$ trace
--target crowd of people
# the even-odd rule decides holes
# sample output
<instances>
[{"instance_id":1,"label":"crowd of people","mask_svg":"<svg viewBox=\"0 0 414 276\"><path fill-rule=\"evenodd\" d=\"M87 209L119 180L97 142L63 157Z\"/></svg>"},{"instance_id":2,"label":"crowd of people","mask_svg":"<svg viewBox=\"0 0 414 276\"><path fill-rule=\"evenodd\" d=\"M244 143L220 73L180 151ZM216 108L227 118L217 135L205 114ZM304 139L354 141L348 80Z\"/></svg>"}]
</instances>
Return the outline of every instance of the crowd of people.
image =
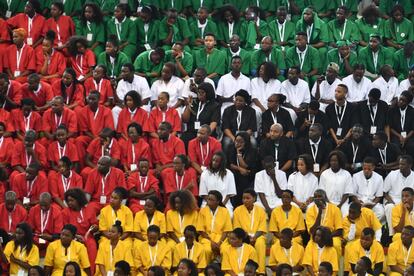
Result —
<instances>
[{"instance_id":1,"label":"crowd of people","mask_svg":"<svg viewBox=\"0 0 414 276\"><path fill-rule=\"evenodd\" d=\"M0 258L3 275L146 275L278 275L414 275L414 171L414 50L413 1L303 0L74 0L53 1L24 0L0 0Z\"/></svg>"}]
</instances>

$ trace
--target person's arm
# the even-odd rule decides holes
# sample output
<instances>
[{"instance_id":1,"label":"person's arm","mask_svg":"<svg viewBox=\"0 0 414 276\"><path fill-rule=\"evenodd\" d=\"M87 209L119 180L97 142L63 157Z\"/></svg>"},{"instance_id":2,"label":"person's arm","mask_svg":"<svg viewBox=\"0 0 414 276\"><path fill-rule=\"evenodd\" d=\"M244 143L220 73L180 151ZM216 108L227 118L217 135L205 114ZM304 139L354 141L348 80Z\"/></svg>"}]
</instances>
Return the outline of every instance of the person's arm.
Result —
<instances>
[{"instance_id":1,"label":"person's arm","mask_svg":"<svg viewBox=\"0 0 414 276\"><path fill-rule=\"evenodd\" d=\"M92 156L88 153L86 153L85 162L86 166L91 167L89 168L94 168L98 167L92 162Z\"/></svg>"},{"instance_id":2,"label":"person's arm","mask_svg":"<svg viewBox=\"0 0 414 276\"><path fill-rule=\"evenodd\" d=\"M225 136L229 137L233 142L235 139L235 137L230 129L224 129L224 132Z\"/></svg>"},{"instance_id":3,"label":"person's arm","mask_svg":"<svg viewBox=\"0 0 414 276\"><path fill-rule=\"evenodd\" d=\"M262 113L266 111L266 109L260 102L256 97L255 99L254 97L253 102L257 107L259 107L262 112Z\"/></svg>"},{"instance_id":4,"label":"person's arm","mask_svg":"<svg viewBox=\"0 0 414 276\"><path fill-rule=\"evenodd\" d=\"M318 208L318 214L316 218L315 222L310 229L310 231L309 231L311 235L313 234L317 227L319 227L321 223L321 217L323 209L319 207Z\"/></svg>"},{"instance_id":5,"label":"person's arm","mask_svg":"<svg viewBox=\"0 0 414 276\"><path fill-rule=\"evenodd\" d=\"M291 160L290 160L286 161L286 163L282 166L281 170L285 172L289 171L292 166L293 161Z\"/></svg>"},{"instance_id":6,"label":"person's arm","mask_svg":"<svg viewBox=\"0 0 414 276\"><path fill-rule=\"evenodd\" d=\"M385 191L384 195L384 199L386 200L385 204L389 203L391 204L395 204L395 203L392 198L387 191L386 193Z\"/></svg>"},{"instance_id":7,"label":"person's arm","mask_svg":"<svg viewBox=\"0 0 414 276\"><path fill-rule=\"evenodd\" d=\"M404 275L404 270L402 269L397 265L391 265L389 266L391 271L391 272L395 272L401 274L399 275Z\"/></svg>"},{"instance_id":8,"label":"person's arm","mask_svg":"<svg viewBox=\"0 0 414 276\"><path fill-rule=\"evenodd\" d=\"M350 65L350 60L351 50L348 55L344 57L343 61L346 73L349 75L353 73L353 69L351 63Z\"/></svg>"},{"instance_id":9,"label":"person's arm","mask_svg":"<svg viewBox=\"0 0 414 276\"><path fill-rule=\"evenodd\" d=\"M342 206L346 201L349 197L349 196L348 194L344 194L341 199L340 203L338 204L338 208L341 208Z\"/></svg>"},{"instance_id":10,"label":"person's arm","mask_svg":"<svg viewBox=\"0 0 414 276\"><path fill-rule=\"evenodd\" d=\"M155 195L155 190L151 188L151 189L146 192L139 193L137 192L135 187L129 191L129 196L132 198L141 199L145 199L153 195Z\"/></svg>"},{"instance_id":11,"label":"person's arm","mask_svg":"<svg viewBox=\"0 0 414 276\"><path fill-rule=\"evenodd\" d=\"M168 20L167 22L168 34L166 38L161 42L165 45L171 45L174 30L173 29L173 25L169 23L168 24Z\"/></svg>"},{"instance_id":12,"label":"person's arm","mask_svg":"<svg viewBox=\"0 0 414 276\"><path fill-rule=\"evenodd\" d=\"M401 216L399 220L399 222L394 228L393 226L394 232L398 233L401 233L403 228L404 228L405 224L405 218L407 210L405 204L404 204L402 208L402 212Z\"/></svg>"},{"instance_id":13,"label":"person's arm","mask_svg":"<svg viewBox=\"0 0 414 276\"><path fill-rule=\"evenodd\" d=\"M58 197L54 197L53 200L62 208L66 208L67 206L62 199Z\"/></svg>"},{"instance_id":14,"label":"person's arm","mask_svg":"<svg viewBox=\"0 0 414 276\"><path fill-rule=\"evenodd\" d=\"M259 197L269 217L271 216L272 209L270 207L267 201L266 197L264 193L259 193Z\"/></svg>"},{"instance_id":15,"label":"person's arm","mask_svg":"<svg viewBox=\"0 0 414 276\"><path fill-rule=\"evenodd\" d=\"M304 265L306 270L307 270L307 274L309 274L311 276L315 276L315 274L314 274L312 266L308 265Z\"/></svg>"},{"instance_id":16,"label":"person's arm","mask_svg":"<svg viewBox=\"0 0 414 276\"><path fill-rule=\"evenodd\" d=\"M174 232L168 232L167 235L168 233L168 237L175 241L177 244L181 242L180 241Z\"/></svg>"},{"instance_id":17,"label":"person's arm","mask_svg":"<svg viewBox=\"0 0 414 276\"><path fill-rule=\"evenodd\" d=\"M103 274L103 276L108 275L105 273L107 273L104 265L103 264L99 264L99 270L102 276Z\"/></svg>"},{"instance_id":18,"label":"person's arm","mask_svg":"<svg viewBox=\"0 0 414 276\"><path fill-rule=\"evenodd\" d=\"M228 97L218 96L218 100L221 104L222 103L228 102L233 103L234 99L234 97L232 96Z\"/></svg>"},{"instance_id":19,"label":"person's arm","mask_svg":"<svg viewBox=\"0 0 414 276\"><path fill-rule=\"evenodd\" d=\"M184 78L188 76L188 72L185 69L181 62L180 57L182 57L182 53L181 55L177 55L176 59L175 57L176 65L176 66L178 70L182 76Z\"/></svg>"},{"instance_id":20,"label":"person's arm","mask_svg":"<svg viewBox=\"0 0 414 276\"><path fill-rule=\"evenodd\" d=\"M381 263L377 263L374 265L373 276L380 276L378 275L382 274L383 268L383 262L379 262Z\"/></svg>"}]
</instances>

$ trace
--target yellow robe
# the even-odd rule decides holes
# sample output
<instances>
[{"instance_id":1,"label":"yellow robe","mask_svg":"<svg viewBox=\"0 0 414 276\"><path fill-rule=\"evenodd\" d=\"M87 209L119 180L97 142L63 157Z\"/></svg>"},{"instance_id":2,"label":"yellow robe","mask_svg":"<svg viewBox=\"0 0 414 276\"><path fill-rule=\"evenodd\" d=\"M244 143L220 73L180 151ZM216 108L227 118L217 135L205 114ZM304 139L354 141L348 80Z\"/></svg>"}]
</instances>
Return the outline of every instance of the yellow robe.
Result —
<instances>
[{"instance_id":1,"label":"yellow robe","mask_svg":"<svg viewBox=\"0 0 414 276\"><path fill-rule=\"evenodd\" d=\"M398 225L401 217L402 216L402 212L404 207L402 203L398 204L392 209L392 227L394 227ZM414 209L411 213L407 211L405 214L404 222L404 226L411 225L409 226L414 226ZM393 241L397 241L396 240L401 238L401 233L395 233L393 237Z\"/></svg>"},{"instance_id":2,"label":"yellow robe","mask_svg":"<svg viewBox=\"0 0 414 276\"><path fill-rule=\"evenodd\" d=\"M258 263L258 257L255 249L251 245L243 243L242 247L238 248L235 248L231 246L226 247L226 249L222 251L222 260L221 269L224 271L231 270L237 274L244 273L244 269L247 262L250 259Z\"/></svg>"},{"instance_id":3,"label":"yellow robe","mask_svg":"<svg viewBox=\"0 0 414 276\"><path fill-rule=\"evenodd\" d=\"M402 243L401 239L400 239L391 243L388 250L387 259L387 265L390 266L396 265L398 266L403 270L405 270L407 266L413 263L414 261L414 240L411 248L413 249L409 250L408 251ZM400 275L400 274L396 272L392 272L388 275Z\"/></svg>"},{"instance_id":4,"label":"yellow robe","mask_svg":"<svg viewBox=\"0 0 414 276\"><path fill-rule=\"evenodd\" d=\"M99 265L104 265L107 272L115 270L115 265L118 261L123 260L127 261L131 266L135 266L134 265L132 254L132 249L129 242L119 240L118 243L113 250L109 240L104 240L106 241L101 242L99 246L95 263L96 263L96 269L97 275L101 275L99 268Z\"/></svg>"},{"instance_id":5,"label":"yellow robe","mask_svg":"<svg viewBox=\"0 0 414 276\"><path fill-rule=\"evenodd\" d=\"M184 258L188 258L192 260L196 265L198 269L204 269L207 265L206 256L205 251L203 245L195 241L191 250L187 250L187 245L185 241L178 244L174 247L173 254L173 267L177 267L179 263L180 260Z\"/></svg>"},{"instance_id":6,"label":"yellow robe","mask_svg":"<svg viewBox=\"0 0 414 276\"><path fill-rule=\"evenodd\" d=\"M32 266L40 264L39 263L39 252L38 248L34 243L31 248L30 252L26 252L25 248L21 253L21 247L19 246L15 247L15 242L12 240L7 243L4 249L4 253L7 259L10 264L9 274L12 275L17 275L18 271L21 270L25 271L26 274L28 270L26 270L15 263L14 262L10 262L10 256L13 254L15 258L27 263Z\"/></svg>"},{"instance_id":7,"label":"yellow robe","mask_svg":"<svg viewBox=\"0 0 414 276\"><path fill-rule=\"evenodd\" d=\"M333 247L324 247L324 248L320 250L323 252L319 252L319 248L317 244L313 241L309 241L308 245L307 245L305 250L303 259L302 264L311 266L315 274L317 273L318 269L320 263L324 261L330 262L332 264L333 270L334 272L338 272L338 259L335 248Z\"/></svg>"},{"instance_id":8,"label":"yellow robe","mask_svg":"<svg viewBox=\"0 0 414 276\"><path fill-rule=\"evenodd\" d=\"M366 208L362 208L361 210L361 214L359 218L354 221L356 229L355 234L355 240L360 238L363 229L368 227L373 229L375 231L379 230L382 226L375 214L371 209ZM347 217L346 217L344 218L343 219L343 229L344 229L343 233L343 237L347 240L349 232L350 231L351 223Z\"/></svg>"},{"instance_id":9,"label":"yellow robe","mask_svg":"<svg viewBox=\"0 0 414 276\"><path fill-rule=\"evenodd\" d=\"M287 216L281 205L273 209L270 220L269 225L269 231L271 232L280 233L283 229L288 228L292 229L294 231L302 231L306 230L304 220L303 214L300 208L297 207L293 205L291 209ZM301 236L294 237L295 242L302 244Z\"/></svg>"},{"instance_id":10,"label":"yellow robe","mask_svg":"<svg viewBox=\"0 0 414 276\"><path fill-rule=\"evenodd\" d=\"M110 205L108 205L101 209L100 213L99 222L99 231L109 231L112 226L114 225L117 220L121 221L121 225L124 232L133 232L134 228L134 224L133 214L131 210L127 206L121 205L121 207L116 213Z\"/></svg>"},{"instance_id":11,"label":"yellow robe","mask_svg":"<svg viewBox=\"0 0 414 276\"><path fill-rule=\"evenodd\" d=\"M269 266L277 266L283 263L287 263L293 267L299 265L301 265L304 253L304 249L303 246L297 243L293 242L291 248L287 249L283 248L278 241L271 247L269 261Z\"/></svg>"},{"instance_id":12,"label":"yellow robe","mask_svg":"<svg viewBox=\"0 0 414 276\"><path fill-rule=\"evenodd\" d=\"M372 263L372 268L374 268L376 264L383 262L384 267L385 265L385 260L384 251L382 245L378 241L374 240L368 255L365 249L361 246L360 239L348 243L345 248L344 265L344 270L349 272L352 274L351 264L355 265L361 257L365 256L369 257Z\"/></svg>"},{"instance_id":13,"label":"yellow robe","mask_svg":"<svg viewBox=\"0 0 414 276\"><path fill-rule=\"evenodd\" d=\"M184 231L185 227L189 225L193 225L196 226L198 217L198 211L194 210L193 212L186 214L181 218L181 217L177 211L173 210L169 210L166 215L166 223L167 233L170 232L174 232L177 237L181 241L185 240L184 239ZM168 239L168 244L172 249L176 244L175 240L169 239Z\"/></svg>"},{"instance_id":14,"label":"yellow robe","mask_svg":"<svg viewBox=\"0 0 414 276\"><path fill-rule=\"evenodd\" d=\"M140 211L135 214L134 222L133 231L137 233L141 233L144 238L147 239L147 230L150 225L157 225L160 229L161 234L166 234L166 221L164 213L163 213L159 211L155 211L151 222L148 221L148 218L144 210Z\"/></svg>"},{"instance_id":15,"label":"yellow robe","mask_svg":"<svg viewBox=\"0 0 414 276\"><path fill-rule=\"evenodd\" d=\"M135 258L135 268L139 268L143 267L146 272L149 268L149 267L157 265L158 266L162 266L165 270L170 270L172 263L172 255L171 248L162 240L157 242L157 245L153 247L150 246L147 241L142 243L138 249L136 249L137 254ZM142 275L140 272L138 275Z\"/></svg>"}]
</instances>

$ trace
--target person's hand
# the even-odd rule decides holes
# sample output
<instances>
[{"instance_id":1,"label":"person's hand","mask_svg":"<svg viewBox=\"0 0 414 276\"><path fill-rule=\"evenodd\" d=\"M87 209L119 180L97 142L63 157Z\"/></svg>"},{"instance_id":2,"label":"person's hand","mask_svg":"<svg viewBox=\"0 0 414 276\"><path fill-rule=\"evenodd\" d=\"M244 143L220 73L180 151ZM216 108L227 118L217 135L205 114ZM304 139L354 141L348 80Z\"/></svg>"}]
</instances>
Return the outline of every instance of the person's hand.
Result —
<instances>
[{"instance_id":1,"label":"person's hand","mask_svg":"<svg viewBox=\"0 0 414 276\"><path fill-rule=\"evenodd\" d=\"M346 141L343 139L339 139L335 142L337 143L337 147L338 147Z\"/></svg>"},{"instance_id":2,"label":"person's hand","mask_svg":"<svg viewBox=\"0 0 414 276\"><path fill-rule=\"evenodd\" d=\"M187 99L187 101L186 101L188 106L191 106L193 102L193 98L190 94Z\"/></svg>"},{"instance_id":3,"label":"person's hand","mask_svg":"<svg viewBox=\"0 0 414 276\"><path fill-rule=\"evenodd\" d=\"M266 210L266 214L267 212L269 219L271 217L272 209L271 208L267 208Z\"/></svg>"},{"instance_id":4,"label":"person's hand","mask_svg":"<svg viewBox=\"0 0 414 276\"><path fill-rule=\"evenodd\" d=\"M239 171L241 175L246 176L250 173L250 170L240 167L239 166Z\"/></svg>"},{"instance_id":5,"label":"person's hand","mask_svg":"<svg viewBox=\"0 0 414 276\"><path fill-rule=\"evenodd\" d=\"M76 235L76 240L82 243L85 243L85 238L84 240L83 236L79 235Z\"/></svg>"},{"instance_id":6,"label":"person's hand","mask_svg":"<svg viewBox=\"0 0 414 276\"><path fill-rule=\"evenodd\" d=\"M406 209L403 211L408 211L410 207L410 205L411 204L407 203L402 204L404 205L404 209Z\"/></svg>"},{"instance_id":7,"label":"person's hand","mask_svg":"<svg viewBox=\"0 0 414 276\"><path fill-rule=\"evenodd\" d=\"M182 54L183 56L182 52L178 52L176 56L175 57L176 62L178 59L182 58Z\"/></svg>"},{"instance_id":8,"label":"person's hand","mask_svg":"<svg viewBox=\"0 0 414 276\"><path fill-rule=\"evenodd\" d=\"M370 203L366 203L362 204L362 208L363 207L371 209L374 207L374 204Z\"/></svg>"},{"instance_id":9,"label":"person's hand","mask_svg":"<svg viewBox=\"0 0 414 276\"><path fill-rule=\"evenodd\" d=\"M52 235L48 234L41 234L40 233L39 238L49 241L52 241L53 239Z\"/></svg>"},{"instance_id":10,"label":"person's hand","mask_svg":"<svg viewBox=\"0 0 414 276\"><path fill-rule=\"evenodd\" d=\"M348 214L347 218L351 223L352 224L356 223L355 222L355 220L349 217L349 216Z\"/></svg>"},{"instance_id":11,"label":"person's hand","mask_svg":"<svg viewBox=\"0 0 414 276\"><path fill-rule=\"evenodd\" d=\"M310 120L306 119L305 118L304 124L307 128L308 127L312 125L312 122Z\"/></svg>"},{"instance_id":12,"label":"person's hand","mask_svg":"<svg viewBox=\"0 0 414 276\"><path fill-rule=\"evenodd\" d=\"M196 93L197 91L197 86L192 78L190 81L190 85L189 87L190 91Z\"/></svg>"},{"instance_id":13,"label":"person's hand","mask_svg":"<svg viewBox=\"0 0 414 276\"><path fill-rule=\"evenodd\" d=\"M321 81L322 83L325 79L325 76L324 75L320 75L317 79L317 83L320 84L321 84Z\"/></svg>"},{"instance_id":14,"label":"person's hand","mask_svg":"<svg viewBox=\"0 0 414 276\"><path fill-rule=\"evenodd\" d=\"M14 255L13 252L10 256L10 260L12 263L16 263L17 259L18 260Z\"/></svg>"}]
</instances>

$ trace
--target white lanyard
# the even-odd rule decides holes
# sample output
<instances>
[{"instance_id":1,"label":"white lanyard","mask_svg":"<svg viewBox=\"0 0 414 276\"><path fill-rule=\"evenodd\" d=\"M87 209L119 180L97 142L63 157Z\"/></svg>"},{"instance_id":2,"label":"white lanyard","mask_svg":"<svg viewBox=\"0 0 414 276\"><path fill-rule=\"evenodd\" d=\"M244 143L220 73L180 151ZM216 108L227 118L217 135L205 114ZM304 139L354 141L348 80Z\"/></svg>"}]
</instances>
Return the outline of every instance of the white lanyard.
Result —
<instances>
[{"instance_id":1,"label":"white lanyard","mask_svg":"<svg viewBox=\"0 0 414 276\"><path fill-rule=\"evenodd\" d=\"M228 32L229 38L231 38L233 34L233 32L234 22L232 23L228 23Z\"/></svg>"},{"instance_id":2,"label":"white lanyard","mask_svg":"<svg viewBox=\"0 0 414 276\"><path fill-rule=\"evenodd\" d=\"M324 212L323 217L321 221L321 223L324 227L324 223L328 213L329 204L326 204L326 208L323 210L321 211Z\"/></svg>"},{"instance_id":3,"label":"white lanyard","mask_svg":"<svg viewBox=\"0 0 414 276\"><path fill-rule=\"evenodd\" d=\"M61 147L58 142L57 144L57 146L59 157L60 160L64 155L65 157L66 147L66 143L65 146ZM63 151L62 149L63 147Z\"/></svg>"},{"instance_id":4,"label":"white lanyard","mask_svg":"<svg viewBox=\"0 0 414 276\"><path fill-rule=\"evenodd\" d=\"M275 149L275 162L279 161L278 160L278 150L279 144L276 144L274 145Z\"/></svg>"},{"instance_id":5,"label":"white lanyard","mask_svg":"<svg viewBox=\"0 0 414 276\"><path fill-rule=\"evenodd\" d=\"M241 129L240 128L242 117L242 111L237 111L237 116L236 120L237 124L237 130Z\"/></svg>"},{"instance_id":6,"label":"white lanyard","mask_svg":"<svg viewBox=\"0 0 414 276\"><path fill-rule=\"evenodd\" d=\"M57 35L58 37L58 42L61 43L61 39L60 30L59 24L56 22Z\"/></svg>"},{"instance_id":7,"label":"white lanyard","mask_svg":"<svg viewBox=\"0 0 414 276\"><path fill-rule=\"evenodd\" d=\"M359 146L358 144L355 148L354 143L351 142L353 153L353 163L355 163L356 158L359 147Z\"/></svg>"},{"instance_id":8,"label":"white lanyard","mask_svg":"<svg viewBox=\"0 0 414 276\"><path fill-rule=\"evenodd\" d=\"M37 178L37 176L31 181L26 181L27 191L27 197L28 199L31 195L34 184Z\"/></svg>"},{"instance_id":9,"label":"white lanyard","mask_svg":"<svg viewBox=\"0 0 414 276\"><path fill-rule=\"evenodd\" d=\"M80 212L81 222L85 221L84 220L83 210L81 208Z\"/></svg>"},{"instance_id":10,"label":"white lanyard","mask_svg":"<svg viewBox=\"0 0 414 276\"><path fill-rule=\"evenodd\" d=\"M318 249L318 267L320 265L321 261L321 256L323 252L325 247L321 248L320 249L318 245L317 251Z\"/></svg>"},{"instance_id":11,"label":"white lanyard","mask_svg":"<svg viewBox=\"0 0 414 276\"><path fill-rule=\"evenodd\" d=\"M0 139L0 150L4 141L4 137L2 136Z\"/></svg>"},{"instance_id":12,"label":"white lanyard","mask_svg":"<svg viewBox=\"0 0 414 276\"><path fill-rule=\"evenodd\" d=\"M335 110L338 123L338 127L340 127L343 120L343 116L344 117L347 105L347 104L346 100L345 103L343 107L339 107L338 105L335 105ZM338 108L342 108L341 116L339 113L338 113Z\"/></svg>"},{"instance_id":13,"label":"white lanyard","mask_svg":"<svg viewBox=\"0 0 414 276\"><path fill-rule=\"evenodd\" d=\"M278 28L280 40L282 43L284 40L285 29L286 19L281 25L278 21Z\"/></svg>"},{"instance_id":14,"label":"white lanyard","mask_svg":"<svg viewBox=\"0 0 414 276\"><path fill-rule=\"evenodd\" d=\"M186 252L186 257L190 259L191 260L193 260L194 252L194 243L191 249L188 249L187 245L185 246Z\"/></svg>"},{"instance_id":15,"label":"white lanyard","mask_svg":"<svg viewBox=\"0 0 414 276\"><path fill-rule=\"evenodd\" d=\"M44 231L48 222L50 213L50 210L47 211L45 216L43 209L42 211L41 209L41 233L43 234Z\"/></svg>"},{"instance_id":16,"label":"white lanyard","mask_svg":"<svg viewBox=\"0 0 414 276\"><path fill-rule=\"evenodd\" d=\"M29 16L27 16L28 20L28 36L30 39L31 35L31 31L33 23L33 20L36 15L32 18Z\"/></svg>"},{"instance_id":17,"label":"white lanyard","mask_svg":"<svg viewBox=\"0 0 414 276\"><path fill-rule=\"evenodd\" d=\"M128 112L129 110L131 121L135 115L137 111L137 107L135 110L131 111L132 110L128 108Z\"/></svg>"},{"instance_id":18,"label":"white lanyard","mask_svg":"<svg viewBox=\"0 0 414 276\"><path fill-rule=\"evenodd\" d=\"M135 152L135 144L131 143L132 155L132 164L135 164L136 155Z\"/></svg>"},{"instance_id":19,"label":"white lanyard","mask_svg":"<svg viewBox=\"0 0 414 276\"><path fill-rule=\"evenodd\" d=\"M148 23L145 23L144 26L145 39L145 43L147 43L148 39L148 35L149 25Z\"/></svg>"},{"instance_id":20,"label":"white lanyard","mask_svg":"<svg viewBox=\"0 0 414 276\"><path fill-rule=\"evenodd\" d=\"M111 139L111 141L108 147L110 149L109 152L110 154L111 152L112 145L113 143L113 139ZM102 153L101 157L105 156L104 155L104 146L102 146L101 149L102 149Z\"/></svg>"},{"instance_id":21,"label":"white lanyard","mask_svg":"<svg viewBox=\"0 0 414 276\"><path fill-rule=\"evenodd\" d=\"M54 118L55 116L55 124L57 128L60 124L61 125L63 118L63 114L60 115L62 116L60 116L58 121L58 117L55 113Z\"/></svg>"},{"instance_id":22,"label":"white lanyard","mask_svg":"<svg viewBox=\"0 0 414 276\"><path fill-rule=\"evenodd\" d=\"M272 111L270 113L272 117L274 124L275 124L279 123L277 121L277 116L274 115Z\"/></svg>"},{"instance_id":23,"label":"white lanyard","mask_svg":"<svg viewBox=\"0 0 414 276\"><path fill-rule=\"evenodd\" d=\"M10 8L12 0L6 0L7 6L7 10L11 11L10 10Z\"/></svg>"},{"instance_id":24,"label":"white lanyard","mask_svg":"<svg viewBox=\"0 0 414 276\"><path fill-rule=\"evenodd\" d=\"M401 247L403 247L404 261L405 266L407 266L408 260L411 253L412 245L412 243L409 248L408 253L406 250L404 245Z\"/></svg>"},{"instance_id":25,"label":"white lanyard","mask_svg":"<svg viewBox=\"0 0 414 276\"><path fill-rule=\"evenodd\" d=\"M205 162L207 160L209 153L209 142L206 143L206 153L204 156L203 146L201 142L200 143L201 160L201 165L204 166L206 165Z\"/></svg>"},{"instance_id":26,"label":"white lanyard","mask_svg":"<svg viewBox=\"0 0 414 276\"><path fill-rule=\"evenodd\" d=\"M83 75L83 54L79 55L76 55L76 62L75 60L76 66L77 66L79 70L81 75ZM78 64L78 57L80 57L80 61Z\"/></svg>"},{"instance_id":27,"label":"white lanyard","mask_svg":"<svg viewBox=\"0 0 414 276\"><path fill-rule=\"evenodd\" d=\"M345 19L344 25L341 33L341 30L340 32L340 36L342 40L344 39L345 31L346 31L347 19Z\"/></svg>"},{"instance_id":28,"label":"white lanyard","mask_svg":"<svg viewBox=\"0 0 414 276\"><path fill-rule=\"evenodd\" d=\"M406 116L406 112L407 108L403 110L402 111L400 107L400 114L401 130L404 131L405 122Z\"/></svg>"},{"instance_id":29,"label":"white lanyard","mask_svg":"<svg viewBox=\"0 0 414 276\"><path fill-rule=\"evenodd\" d=\"M272 60L272 54L270 53L268 57L265 57L265 61L267 62L271 62Z\"/></svg>"},{"instance_id":30,"label":"white lanyard","mask_svg":"<svg viewBox=\"0 0 414 276\"><path fill-rule=\"evenodd\" d=\"M147 185L148 180L148 176L142 177L140 175L140 185L141 193L143 193L144 192ZM144 182L143 180L144 178Z\"/></svg>"},{"instance_id":31,"label":"white lanyard","mask_svg":"<svg viewBox=\"0 0 414 276\"><path fill-rule=\"evenodd\" d=\"M28 151L25 151L26 165L26 166L30 164L32 160L32 156L28 157L27 152ZM33 146L33 151L35 151L35 143Z\"/></svg>"},{"instance_id":32,"label":"white lanyard","mask_svg":"<svg viewBox=\"0 0 414 276\"><path fill-rule=\"evenodd\" d=\"M116 21L115 24L116 29L118 40L122 41L121 40L122 24L123 23L118 22L116 18L115 20Z\"/></svg>"},{"instance_id":33,"label":"white lanyard","mask_svg":"<svg viewBox=\"0 0 414 276\"><path fill-rule=\"evenodd\" d=\"M318 143L313 143L315 144L311 144L311 151L314 162L316 163L316 158L318 153L319 145ZM313 145L314 147L315 145L315 151L314 149Z\"/></svg>"},{"instance_id":34,"label":"white lanyard","mask_svg":"<svg viewBox=\"0 0 414 276\"><path fill-rule=\"evenodd\" d=\"M215 224L216 217L218 210L218 206L214 212L210 210L210 211L212 215L211 228L211 232L213 232Z\"/></svg>"},{"instance_id":35,"label":"white lanyard","mask_svg":"<svg viewBox=\"0 0 414 276\"><path fill-rule=\"evenodd\" d=\"M63 175L61 176L64 192L65 192L69 189L71 182L72 173L71 170L68 178L67 178Z\"/></svg>"},{"instance_id":36,"label":"white lanyard","mask_svg":"<svg viewBox=\"0 0 414 276\"><path fill-rule=\"evenodd\" d=\"M305 59L308 48L307 45L305 49L303 52L298 53L299 58L300 62L300 69L302 69L304 64Z\"/></svg>"},{"instance_id":37,"label":"white lanyard","mask_svg":"<svg viewBox=\"0 0 414 276\"><path fill-rule=\"evenodd\" d=\"M166 113L168 112L169 108L168 106L165 112L163 111L159 108L158 108L162 115L162 122L165 122L166 118Z\"/></svg>"},{"instance_id":38,"label":"white lanyard","mask_svg":"<svg viewBox=\"0 0 414 276\"><path fill-rule=\"evenodd\" d=\"M153 256L151 248L151 246L149 246L149 254L151 262L151 265L154 266L156 261L158 249L158 242L157 245L155 247L155 255Z\"/></svg>"},{"instance_id":39,"label":"white lanyard","mask_svg":"<svg viewBox=\"0 0 414 276\"><path fill-rule=\"evenodd\" d=\"M98 84L95 80L93 80L95 88L97 91L101 92L101 89L103 80L102 78L99 82Z\"/></svg>"},{"instance_id":40,"label":"white lanyard","mask_svg":"<svg viewBox=\"0 0 414 276\"><path fill-rule=\"evenodd\" d=\"M239 271L243 271L242 262L244 251L244 244L243 244L240 251L240 255L238 255L238 260L237 258L238 264L238 269Z\"/></svg>"},{"instance_id":41,"label":"white lanyard","mask_svg":"<svg viewBox=\"0 0 414 276\"><path fill-rule=\"evenodd\" d=\"M26 44L23 44L22 48L20 50L16 49L16 71L20 71L20 66L21 58L23 53L24 47L25 49Z\"/></svg>"},{"instance_id":42,"label":"white lanyard","mask_svg":"<svg viewBox=\"0 0 414 276\"><path fill-rule=\"evenodd\" d=\"M387 161L386 156L386 154L387 144L384 148L384 150L380 150L382 149L378 148L378 152L379 151L382 163L382 164L386 164L386 159Z\"/></svg>"},{"instance_id":43,"label":"white lanyard","mask_svg":"<svg viewBox=\"0 0 414 276\"><path fill-rule=\"evenodd\" d=\"M370 105L369 107L370 111L370 115L372 123L372 125L375 125L375 120L378 108L376 104L375 106ZM371 111L371 107L372 109L372 114Z\"/></svg>"},{"instance_id":44,"label":"white lanyard","mask_svg":"<svg viewBox=\"0 0 414 276\"><path fill-rule=\"evenodd\" d=\"M396 35L399 31L399 24L394 24L394 26L396 30ZM397 2L398 2L398 1L397 0Z\"/></svg>"},{"instance_id":45,"label":"white lanyard","mask_svg":"<svg viewBox=\"0 0 414 276\"><path fill-rule=\"evenodd\" d=\"M184 170L182 177L181 175L180 183L178 180L178 175L176 171L175 176L176 183L177 189L178 190L182 190L183 186L183 183L185 175L185 171Z\"/></svg>"},{"instance_id":46,"label":"white lanyard","mask_svg":"<svg viewBox=\"0 0 414 276\"><path fill-rule=\"evenodd\" d=\"M92 33L91 26L91 22L89 21L85 22L88 24L86 25L90 33L91 31Z\"/></svg>"},{"instance_id":47,"label":"white lanyard","mask_svg":"<svg viewBox=\"0 0 414 276\"><path fill-rule=\"evenodd\" d=\"M375 70L377 69L378 57L378 51L376 52L372 52L373 61Z\"/></svg>"},{"instance_id":48,"label":"white lanyard","mask_svg":"<svg viewBox=\"0 0 414 276\"><path fill-rule=\"evenodd\" d=\"M8 230L9 234L11 232L12 222L12 212L9 212L8 215Z\"/></svg>"},{"instance_id":49,"label":"white lanyard","mask_svg":"<svg viewBox=\"0 0 414 276\"><path fill-rule=\"evenodd\" d=\"M199 121L199 117L205 106L205 104L201 104L201 103L200 101L196 117L196 121Z\"/></svg>"},{"instance_id":50,"label":"white lanyard","mask_svg":"<svg viewBox=\"0 0 414 276\"><path fill-rule=\"evenodd\" d=\"M110 57L111 69L111 77L113 78L115 76L114 72L115 62L115 58Z\"/></svg>"},{"instance_id":51,"label":"white lanyard","mask_svg":"<svg viewBox=\"0 0 414 276\"><path fill-rule=\"evenodd\" d=\"M94 118L92 119L96 120L97 117L99 112L99 106L94 114Z\"/></svg>"},{"instance_id":52,"label":"white lanyard","mask_svg":"<svg viewBox=\"0 0 414 276\"><path fill-rule=\"evenodd\" d=\"M108 177L110 173L110 168L108 172L104 177L101 177L102 190L101 193L103 197L105 194L105 188L107 177Z\"/></svg>"},{"instance_id":53,"label":"white lanyard","mask_svg":"<svg viewBox=\"0 0 414 276\"><path fill-rule=\"evenodd\" d=\"M309 25L306 30L308 43L309 44L310 42L313 29L313 22L310 27Z\"/></svg>"},{"instance_id":54,"label":"white lanyard","mask_svg":"<svg viewBox=\"0 0 414 276\"><path fill-rule=\"evenodd\" d=\"M316 115L312 115L312 118L310 113L309 115L308 113L308 120L311 121L311 125L313 125L315 123Z\"/></svg>"},{"instance_id":55,"label":"white lanyard","mask_svg":"<svg viewBox=\"0 0 414 276\"><path fill-rule=\"evenodd\" d=\"M183 234L184 230L183 225L184 227L184 221L185 217L183 216L180 215L182 214L178 214L179 218L180 233Z\"/></svg>"},{"instance_id":56,"label":"white lanyard","mask_svg":"<svg viewBox=\"0 0 414 276\"><path fill-rule=\"evenodd\" d=\"M252 211L250 214L250 230L251 232L249 233L254 233L253 230L254 222L254 218L255 210L254 205Z\"/></svg>"},{"instance_id":57,"label":"white lanyard","mask_svg":"<svg viewBox=\"0 0 414 276\"><path fill-rule=\"evenodd\" d=\"M292 248L287 249L283 248L285 255L288 260L290 265L293 266L292 255Z\"/></svg>"}]
</instances>

